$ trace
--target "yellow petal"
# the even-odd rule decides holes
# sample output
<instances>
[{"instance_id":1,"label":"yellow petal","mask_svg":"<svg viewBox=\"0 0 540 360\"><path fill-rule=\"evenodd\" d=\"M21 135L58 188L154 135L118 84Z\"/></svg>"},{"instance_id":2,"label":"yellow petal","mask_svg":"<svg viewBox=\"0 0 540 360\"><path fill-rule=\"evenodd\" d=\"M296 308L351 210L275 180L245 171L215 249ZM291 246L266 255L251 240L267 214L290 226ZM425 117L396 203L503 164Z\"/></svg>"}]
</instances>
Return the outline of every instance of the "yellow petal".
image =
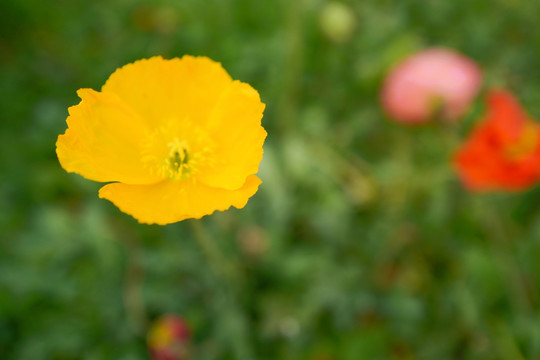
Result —
<instances>
[{"instance_id":1,"label":"yellow petal","mask_svg":"<svg viewBox=\"0 0 540 360\"><path fill-rule=\"evenodd\" d=\"M168 60L158 57L136 61L119 69L111 75L101 90L105 93L115 93L127 104L134 109L150 124L155 128L165 121L172 119L179 121L186 119L198 123L207 117L223 90L233 81L220 64L205 57L195 57L186 55L180 59L176 58Z\"/></svg>"},{"instance_id":2,"label":"yellow petal","mask_svg":"<svg viewBox=\"0 0 540 360\"><path fill-rule=\"evenodd\" d=\"M79 89L78 94L82 101L77 105L69 108L69 115L67 119L68 128L65 134L59 136L56 145L57 156L62 166L66 171L77 173L89 179L102 182L117 181L129 184L149 184L159 182L161 178L147 170L141 162L141 139L145 138L149 130L141 118L113 94L103 94L90 89Z\"/></svg>"},{"instance_id":3,"label":"yellow petal","mask_svg":"<svg viewBox=\"0 0 540 360\"><path fill-rule=\"evenodd\" d=\"M236 189L242 186L248 176L256 173L263 154L263 144L267 134L260 124L265 106L260 100L259 94L250 85L235 80L222 94L205 123L204 126L214 141L214 160L211 165L202 170L196 177L209 186L230 189Z\"/></svg>"},{"instance_id":4,"label":"yellow petal","mask_svg":"<svg viewBox=\"0 0 540 360\"><path fill-rule=\"evenodd\" d=\"M228 190L212 188L189 180L183 181L164 181L158 184L150 185L129 185L118 183L107 184L99 190L99 196L109 200L124 212L131 215L140 222L150 224L154 223L162 225L179 221L189 218L199 218L212 213L217 210L223 211L232 206L243 208L251 196L256 192L261 181L253 175L248 177L244 185L237 190Z\"/></svg>"}]
</instances>

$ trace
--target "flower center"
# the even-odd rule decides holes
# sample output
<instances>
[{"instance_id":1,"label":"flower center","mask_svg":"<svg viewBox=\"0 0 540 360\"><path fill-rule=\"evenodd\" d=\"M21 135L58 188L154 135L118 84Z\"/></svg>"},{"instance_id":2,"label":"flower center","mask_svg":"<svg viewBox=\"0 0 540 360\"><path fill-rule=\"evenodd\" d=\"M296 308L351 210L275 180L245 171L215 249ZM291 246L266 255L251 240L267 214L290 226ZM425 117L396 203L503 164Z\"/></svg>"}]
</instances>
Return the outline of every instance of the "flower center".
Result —
<instances>
[{"instance_id":1,"label":"flower center","mask_svg":"<svg viewBox=\"0 0 540 360\"><path fill-rule=\"evenodd\" d=\"M204 130L190 122L188 119L182 121L174 120L166 122L147 137L143 147L142 161L149 170L163 178L175 180L185 180L191 178L203 167L212 166L213 162L213 142Z\"/></svg>"},{"instance_id":2,"label":"flower center","mask_svg":"<svg viewBox=\"0 0 540 360\"><path fill-rule=\"evenodd\" d=\"M182 179L186 177L193 171L193 167L190 161L189 150L188 144L184 141L180 141L178 138L174 138L174 140L167 144L169 151L169 157L165 161L164 167L165 167L164 171L169 178L173 179L178 180Z\"/></svg>"},{"instance_id":3,"label":"flower center","mask_svg":"<svg viewBox=\"0 0 540 360\"><path fill-rule=\"evenodd\" d=\"M532 124L526 124L524 127L523 132L519 139L514 143L510 145L505 148L505 153L508 158L514 160L518 160L522 159L533 152L537 146L539 140L538 131L537 127Z\"/></svg>"}]
</instances>

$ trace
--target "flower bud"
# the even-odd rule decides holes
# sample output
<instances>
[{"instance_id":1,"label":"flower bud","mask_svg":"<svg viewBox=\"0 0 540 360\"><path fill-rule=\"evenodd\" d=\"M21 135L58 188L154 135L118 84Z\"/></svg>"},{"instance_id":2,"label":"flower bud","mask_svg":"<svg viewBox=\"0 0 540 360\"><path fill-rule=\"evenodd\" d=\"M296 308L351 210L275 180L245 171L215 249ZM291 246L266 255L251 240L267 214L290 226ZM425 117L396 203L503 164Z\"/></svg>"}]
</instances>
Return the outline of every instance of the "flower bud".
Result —
<instances>
[{"instance_id":1,"label":"flower bud","mask_svg":"<svg viewBox=\"0 0 540 360\"><path fill-rule=\"evenodd\" d=\"M150 354L153 360L186 360L190 359L189 350L190 331L187 325L183 319L177 315L169 314L161 317L154 322L148 334L147 341Z\"/></svg>"},{"instance_id":2,"label":"flower bud","mask_svg":"<svg viewBox=\"0 0 540 360\"><path fill-rule=\"evenodd\" d=\"M332 41L338 43L346 42L351 36L355 27L355 17L351 8L343 3L333 1L326 4L322 9L320 15L320 25L324 34Z\"/></svg>"}]
</instances>

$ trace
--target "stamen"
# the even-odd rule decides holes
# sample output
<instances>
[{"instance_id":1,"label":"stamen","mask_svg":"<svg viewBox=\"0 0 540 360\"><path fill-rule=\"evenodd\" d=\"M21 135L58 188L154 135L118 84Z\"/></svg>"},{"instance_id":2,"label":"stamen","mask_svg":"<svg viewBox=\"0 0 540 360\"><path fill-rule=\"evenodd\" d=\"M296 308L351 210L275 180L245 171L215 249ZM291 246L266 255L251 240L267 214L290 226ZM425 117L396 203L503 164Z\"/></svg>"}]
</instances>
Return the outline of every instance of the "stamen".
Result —
<instances>
[{"instance_id":1,"label":"stamen","mask_svg":"<svg viewBox=\"0 0 540 360\"><path fill-rule=\"evenodd\" d=\"M186 180L193 177L201 168L214 167L214 160L212 155L214 151L213 143L207 134L201 129L194 126L189 120L179 121L175 120L167 123L149 135L145 142L142 154L142 161L149 169L153 173L163 178L168 178L174 180Z\"/></svg>"},{"instance_id":2,"label":"stamen","mask_svg":"<svg viewBox=\"0 0 540 360\"><path fill-rule=\"evenodd\" d=\"M168 176L173 179L178 179L176 180L184 179L191 172L192 168L190 161L188 146L185 141L180 141L177 137L173 141L168 144L169 152L169 157L166 161L166 165L168 165Z\"/></svg>"},{"instance_id":3,"label":"stamen","mask_svg":"<svg viewBox=\"0 0 540 360\"><path fill-rule=\"evenodd\" d=\"M170 163L172 171L178 171L183 165L187 165L189 161L188 154L185 148L183 150L182 148L182 153L181 155L179 151L175 150L173 155L170 159Z\"/></svg>"}]
</instances>

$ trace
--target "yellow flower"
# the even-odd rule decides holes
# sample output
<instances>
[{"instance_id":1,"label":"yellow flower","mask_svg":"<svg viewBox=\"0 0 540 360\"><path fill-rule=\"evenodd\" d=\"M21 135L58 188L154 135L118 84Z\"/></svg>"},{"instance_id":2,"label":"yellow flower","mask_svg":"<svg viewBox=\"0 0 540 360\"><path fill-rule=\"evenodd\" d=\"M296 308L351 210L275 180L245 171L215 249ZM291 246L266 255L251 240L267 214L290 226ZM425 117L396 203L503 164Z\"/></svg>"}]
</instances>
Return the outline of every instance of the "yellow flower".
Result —
<instances>
[{"instance_id":1,"label":"yellow flower","mask_svg":"<svg viewBox=\"0 0 540 360\"><path fill-rule=\"evenodd\" d=\"M77 92L82 101L77 105L69 108L66 133L58 137L56 148L60 163L66 171L77 173L91 180L110 183L100 189L99 196L109 200L142 223L168 224L188 218L197 218L234 206L241 209L257 190L261 181L256 175L263 152L262 146L267 133L260 124L265 105L260 100L258 93L248 84L232 80L220 64L204 57L185 56L168 60L158 57L140 60L122 67L113 73L99 92L91 89L81 89Z\"/></svg>"}]
</instances>

